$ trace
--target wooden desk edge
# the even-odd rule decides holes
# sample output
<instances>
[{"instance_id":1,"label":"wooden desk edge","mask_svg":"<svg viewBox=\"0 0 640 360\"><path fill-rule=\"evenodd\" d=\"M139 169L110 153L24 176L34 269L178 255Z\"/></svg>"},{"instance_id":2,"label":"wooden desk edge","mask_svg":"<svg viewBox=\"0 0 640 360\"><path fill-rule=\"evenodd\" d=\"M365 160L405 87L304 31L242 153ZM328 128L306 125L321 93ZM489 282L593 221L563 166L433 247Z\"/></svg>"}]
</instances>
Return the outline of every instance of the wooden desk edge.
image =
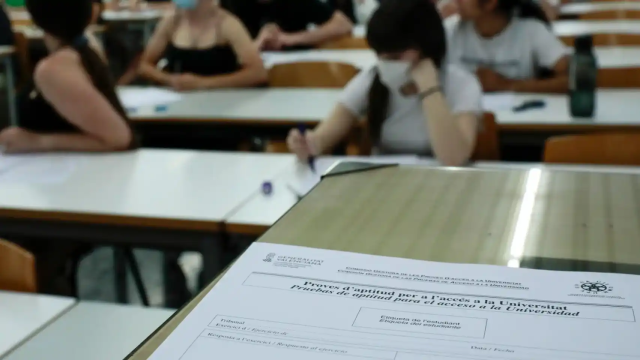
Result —
<instances>
[{"instance_id":1,"label":"wooden desk edge","mask_svg":"<svg viewBox=\"0 0 640 360\"><path fill-rule=\"evenodd\" d=\"M0 208L0 218L20 220L54 221L72 223L79 223L93 225L112 225L136 227L199 231L221 231L222 227L221 223L216 221L194 220L187 220L164 218L140 217L136 217L102 214L87 214L66 212L21 210L3 209Z\"/></svg>"},{"instance_id":2,"label":"wooden desk edge","mask_svg":"<svg viewBox=\"0 0 640 360\"><path fill-rule=\"evenodd\" d=\"M130 118L134 124L166 124L171 123L178 124L189 124L193 125L200 124L215 124L228 125L251 126L295 126L301 122L309 124L318 124L323 120L301 120L265 119L261 120L240 118L167 118L141 117L136 117L134 113Z\"/></svg>"},{"instance_id":3,"label":"wooden desk edge","mask_svg":"<svg viewBox=\"0 0 640 360\"><path fill-rule=\"evenodd\" d=\"M612 125L589 123L554 124L529 124L525 123L519 124L515 123L511 124L497 123L498 131L521 132L601 132L634 131L640 131L640 123L637 125L622 125L618 124Z\"/></svg>"}]
</instances>

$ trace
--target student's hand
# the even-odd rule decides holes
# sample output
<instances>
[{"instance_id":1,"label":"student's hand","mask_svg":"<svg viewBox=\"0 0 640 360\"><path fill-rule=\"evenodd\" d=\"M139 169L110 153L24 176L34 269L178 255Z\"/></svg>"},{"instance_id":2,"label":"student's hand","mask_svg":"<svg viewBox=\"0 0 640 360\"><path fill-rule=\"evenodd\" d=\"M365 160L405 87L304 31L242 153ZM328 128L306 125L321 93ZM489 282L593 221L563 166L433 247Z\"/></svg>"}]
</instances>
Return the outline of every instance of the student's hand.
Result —
<instances>
[{"instance_id":1,"label":"student's hand","mask_svg":"<svg viewBox=\"0 0 640 360\"><path fill-rule=\"evenodd\" d=\"M312 156L317 156L319 153L319 147L317 138L313 132L314 131L307 131L304 135L297 129L292 129L289 133L287 139L287 144L290 150L291 151L296 154L298 158L302 161L306 160Z\"/></svg>"},{"instance_id":2,"label":"student's hand","mask_svg":"<svg viewBox=\"0 0 640 360\"><path fill-rule=\"evenodd\" d=\"M438 4L438 9L442 18L445 19L453 15L457 14L459 10L457 5L454 1L448 0Z\"/></svg>"},{"instance_id":3,"label":"student's hand","mask_svg":"<svg viewBox=\"0 0 640 360\"><path fill-rule=\"evenodd\" d=\"M299 44L298 38L299 37L294 34L293 34L281 32L277 35L276 41L277 45L278 46L280 50L281 48L295 46Z\"/></svg>"},{"instance_id":4,"label":"student's hand","mask_svg":"<svg viewBox=\"0 0 640 360\"><path fill-rule=\"evenodd\" d=\"M270 23L263 26L257 38L257 42L261 50L279 50L281 46L279 46L278 41L278 37L281 32L280 28L276 24Z\"/></svg>"},{"instance_id":5,"label":"student's hand","mask_svg":"<svg viewBox=\"0 0 640 360\"><path fill-rule=\"evenodd\" d=\"M412 69L411 75L420 92L427 90L439 85L438 71L431 59L423 59L416 65Z\"/></svg>"},{"instance_id":6,"label":"student's hand","mask_svg":"<svg viewBox=\"0 0 640 360\"><path fill-rule=\"evenodd\" d=\"M9 153L21 153L30 152L43 149L42 143L42 136L40 135L18 127L10 127L0 132L0 148L4 149L4 152Z\"/></svg>"},{"instance_id":7,"label":"student's hand","mask_svg":"<svg viewBox=\"0 0 640 360\"><path fill-rule=\"evenodd\" d=\"M170 82L172 87L176 90L181 91L185 91L196 90L201 89L205 87L204 80L202 77L189 73L179 74L173 75Z\"/></svg>"},{"instance_id":8,"label":"student's hand","mask_svg":"<svg viewBox=\"0 0 640 360\"><path fill-rule=\"evenodd\" d=\"M508 91L511 88L513 81L505 77L490 69L481 67L476 70L476 74L482 86L484 92Z\"/></svg>"}]
</instances>

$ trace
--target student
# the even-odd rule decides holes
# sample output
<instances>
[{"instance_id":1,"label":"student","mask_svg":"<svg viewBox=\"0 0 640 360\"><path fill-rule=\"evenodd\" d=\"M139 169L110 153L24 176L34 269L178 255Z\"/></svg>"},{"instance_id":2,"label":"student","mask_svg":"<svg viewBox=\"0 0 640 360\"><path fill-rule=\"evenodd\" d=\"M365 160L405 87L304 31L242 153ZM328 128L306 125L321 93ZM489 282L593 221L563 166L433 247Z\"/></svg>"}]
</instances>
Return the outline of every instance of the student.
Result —
<instances>
[{"instance_id":1,"label":"student","mask_svg":"<svg viewBox=\"0 0 640 360\"><path fill-rule=\"evenodd\" d=\"M0 132L0 146L8 153L63 151L102 152L132 149L138 145L124 110L118 99L113 83L105 63L91 46L84 32L92 18L92 0L27 0L26 5L34 23L44 31L44 38L49 54L36 65L33 77L35 82L24 94L19 105L19 127L13 127ZM22 239L19 244L35 254L39 288L41 292L72 296L76 295L75 280L75 266L80 255L90 249L77 244Z\"/></svg>"},{"instance_id":2,"label":"student","mask_svg":"<svg viewBox=\"0 0 640 360\"><path fill-rule=\"evenodd\" d=\"M332 9L339 11L345 15L355 24L366 24L379 5L379 0L327 0L326 3L332 7Z\"/></svg>"},{"instance_id":3,"label":"student","mask_svg":"<svg viewBox=\"0 0 640 360\"><path fill-rule=\"evenodd\" d=\"M264 50L280 50L309 48L332 39L350 34L352 30L352 23L342 12L333 10L331 6L320 0L227 0L226 7L236 14L250 31L259 49ZM309 29L310 24L316 25L315 29Z\"/></svg>"},{"instance_id":4,"label":"student","mask_svg":"<svg viewBox=\"0 0 640 360\"><path fill-rule=\"evenodd\" d=\"M568 60L567 51L561 41L552 33L541 9L531 0L458 0L460 19L446 23L449 45L448 61L461 64L471 71L476 72L485 92L500 91L555 93L566 92L568 87Z\"/></svg>"},{"instance_id":5,"label":"student","mask_svg":"<svg viewBox=\"0 0 640 360\"><path fill-rule=\"evenodd\" d=\"M213 0L174 0L177 10L163 19L157 27L143 55L139 71L141 76L160 84L173 87L178 90L191 90L211 88L244 87L259 85L266 82L267 74L260 56L243 24L233 15L220 7ZM157 69L157 64L164 53L168 62L165 70Z\"/></svg>"},{"instance_id":6,"label":"student","mask_svg":"<svg viewBox=\"0 0 640 360\"><path fill-rule=\"evenodd\" d=\"M323 122L314 130L301 134L297 129L290 132L287 141L290 148L302 160L329 150L345 138L350 130L362 116L367 116L371 140L377 153L408 153L434 156L444 165L457 166L465 164L469 159L474 148L479 117L482 112L480 87L473 75L456 66L445 66L446 44L444 29L436 5L430 0L404 0L400 1L383 1L372 17L368 27L367 40L378 57L377 65L369 70L364 70L346 86L340 100L327 120Z\"/></svg>"},{"instance_id":7,"label":"student","mask_svg":"<svg viewBox=\"0 0 640 360\"><path fill-rule=\"evenodd\" d=\"M433 0L438 3L438 5L442 18L445 19L459 13L458 12L457 0ZM547 20L552 21L557 19L559 15L559 6L561 5L556 6L552 5L548 0L533 0L540 6L546 16ZM519 0L514 0L515 3Z\"/></svg>"}]
</instances>

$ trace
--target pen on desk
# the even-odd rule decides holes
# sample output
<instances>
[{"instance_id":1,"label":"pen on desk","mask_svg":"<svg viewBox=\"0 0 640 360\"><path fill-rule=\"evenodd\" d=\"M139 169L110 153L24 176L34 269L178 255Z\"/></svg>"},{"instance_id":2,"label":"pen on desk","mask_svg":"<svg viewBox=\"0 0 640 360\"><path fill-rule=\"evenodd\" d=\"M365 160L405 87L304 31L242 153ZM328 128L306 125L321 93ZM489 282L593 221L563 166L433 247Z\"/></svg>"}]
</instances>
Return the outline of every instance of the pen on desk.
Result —
<instances>
[{"instance_id":1,"label":"pen on desk","mask_svg":"<svg viewBox=\"0 0 640 360\"><path fill-rule=\"evenodd\" d=\"M309 154L307 161L310 168L314 173L316 172L315 165L315 158L313 155ZM302 136L304 137L306 133L306 128L304 124L299 124L298 128Z\"/></svg>"}]
</instances>

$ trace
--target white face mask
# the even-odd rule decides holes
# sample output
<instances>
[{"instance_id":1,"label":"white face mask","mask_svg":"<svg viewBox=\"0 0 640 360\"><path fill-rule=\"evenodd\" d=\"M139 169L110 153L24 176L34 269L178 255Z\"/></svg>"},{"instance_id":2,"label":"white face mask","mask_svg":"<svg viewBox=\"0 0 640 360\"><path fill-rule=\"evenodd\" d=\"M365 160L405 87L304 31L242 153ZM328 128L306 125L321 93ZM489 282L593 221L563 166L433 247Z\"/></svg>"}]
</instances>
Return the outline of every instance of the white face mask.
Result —
<instances>
[{"instance_id":1,"label":"white face mask","mask_svg":"<svg viewBox=\"0 0 640 360\"><path fill-rule=\"evenodd\" d=\"M379 59L377 65L378 73L380 77L380 81L392 91L398 91L405 85L411 81L410 68L411 70L411 63L407 61L393 60L387 60Z\"/></svg>"}]
</instances>

